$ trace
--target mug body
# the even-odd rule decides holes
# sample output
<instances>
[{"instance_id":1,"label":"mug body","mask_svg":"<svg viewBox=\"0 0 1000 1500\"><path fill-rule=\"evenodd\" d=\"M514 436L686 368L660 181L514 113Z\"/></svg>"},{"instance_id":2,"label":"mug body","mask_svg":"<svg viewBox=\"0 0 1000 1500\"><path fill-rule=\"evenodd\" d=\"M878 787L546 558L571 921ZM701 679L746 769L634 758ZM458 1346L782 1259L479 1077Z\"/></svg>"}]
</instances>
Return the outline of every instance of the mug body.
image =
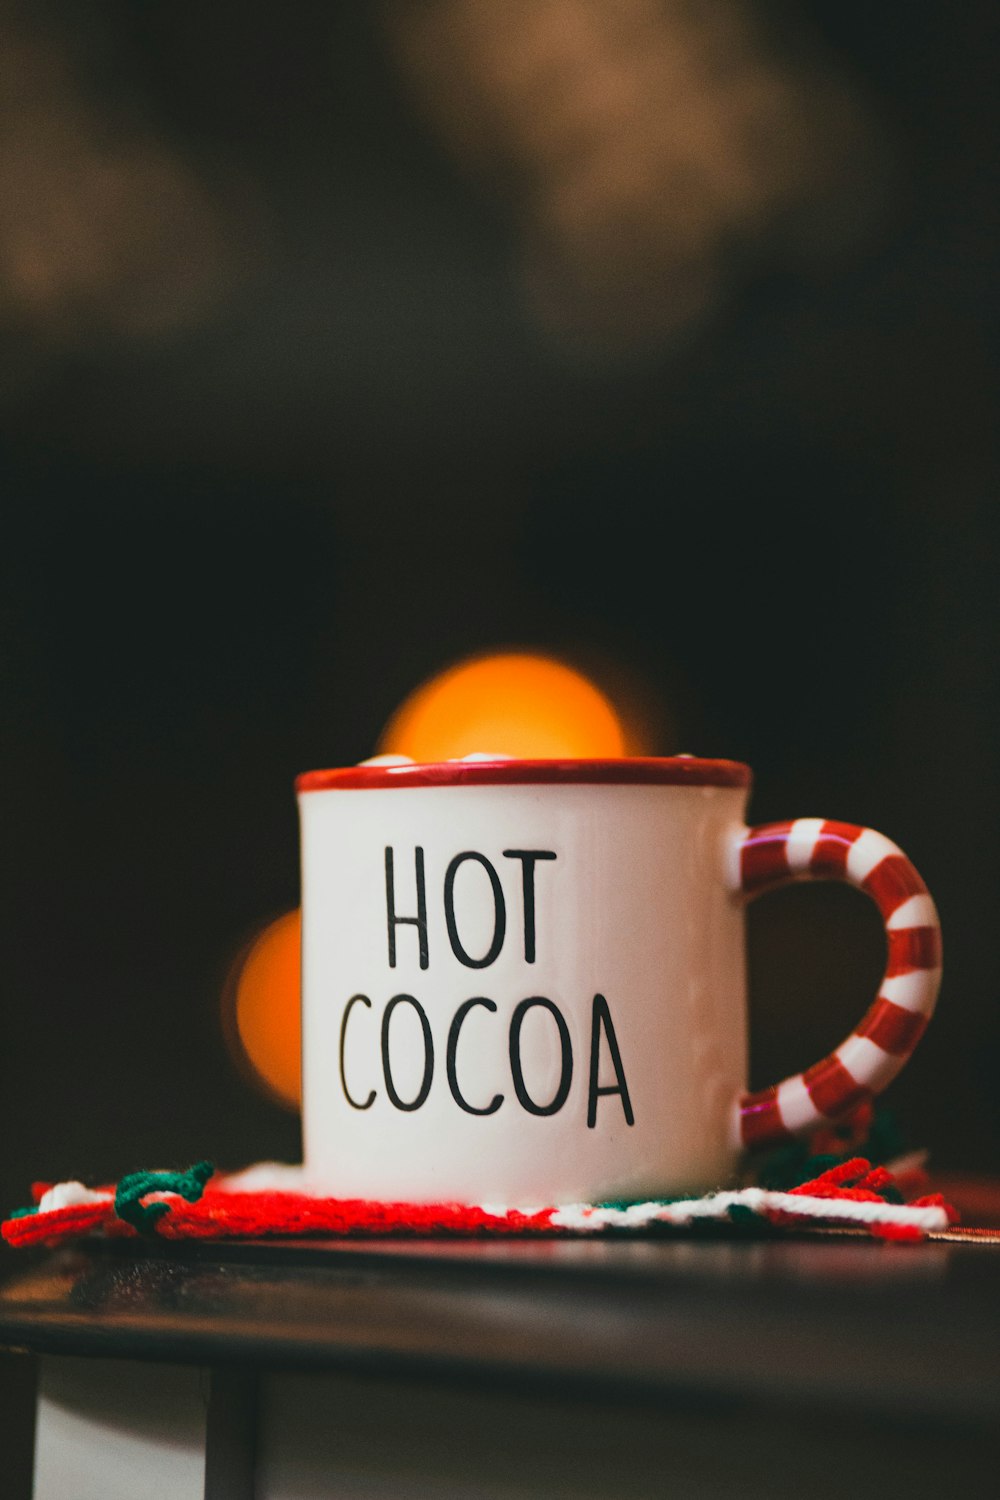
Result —
<instances>
[{"instance_id":1,"label":"mug body","mask_svg":"<svg viewBox=\"0 0 1000 1500\"><path fill-rule=\"evenodd\" d=\"M726 852L742 827L749 771L733 762L674 760L547 762L473 761L309 773L298 782L302 825L304 1150L307 1175L336 1196L411 1202L453 1201L521 1206L655 1196L719 1186L731 1175L736 1153L729 1130L734 1102L747 1081L743 912L726 884Z\"/></svg>"}]
</instances>

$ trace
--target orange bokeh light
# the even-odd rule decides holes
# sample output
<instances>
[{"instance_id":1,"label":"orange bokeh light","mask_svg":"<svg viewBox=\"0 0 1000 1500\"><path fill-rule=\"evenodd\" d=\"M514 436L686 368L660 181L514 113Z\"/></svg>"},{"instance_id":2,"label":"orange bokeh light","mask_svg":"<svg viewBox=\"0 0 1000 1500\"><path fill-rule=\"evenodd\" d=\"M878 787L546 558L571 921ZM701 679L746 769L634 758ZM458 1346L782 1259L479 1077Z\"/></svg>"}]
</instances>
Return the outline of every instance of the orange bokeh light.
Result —
<instances>
[{"instance_id":1,"label":"orange bokeh light","mask_svg":"<svg viewBox=\"0 0 1000 1500\"><path fill-rule=\"evenodd\" d=\"M404 755L421 762L445 760L488 751L519 758L610 757L634 754L621 719L608 698L585 675L559 660L536 654L512 652L472 658L452 666L422 685L403 703L387 725L379 745L379 753Z\"/></svg>"},{"instance_id":2,"label":"orange bokeh light","mask_svg":"<svg viewBox=\"0 0 1000 1500\"><path fill-rule=\"evenodd\" d=\"M234 978L230 1027L237 1050L271 1095L288 1107L297 1108L301 1098L301 913L296 909L271 922L253 941L242 958Z\"/></svg>"},{"instance_id":3,"label":"orange bokeh light","mask_svg":"<svg viewBox=\"0 0 1000 1500\"><path fill-rule=\"evenodd\" d=\"M646 752L641 734L588 677L564 662L535 653L507 652L468 659L446 669L413 692L391 719L379 743L379 753L403 755L429 763L485 751L519 758L612 757ZM227 1021L233 1049L271 1096L289 1108L297 1108L301 1099L301 913L293 910L268 925L255 938L236 965L228 991Z\"/></svg>"}]
</instances>

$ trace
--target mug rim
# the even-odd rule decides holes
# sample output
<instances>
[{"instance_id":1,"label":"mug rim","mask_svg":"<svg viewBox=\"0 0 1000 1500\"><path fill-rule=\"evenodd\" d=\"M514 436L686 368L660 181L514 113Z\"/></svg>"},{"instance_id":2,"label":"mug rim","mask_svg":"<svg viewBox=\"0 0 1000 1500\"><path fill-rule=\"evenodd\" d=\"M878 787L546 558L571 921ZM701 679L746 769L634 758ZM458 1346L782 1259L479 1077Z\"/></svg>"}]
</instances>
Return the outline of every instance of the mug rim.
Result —
<instances>
[{"instance_id":1,"label":"mug rim","mask_svg":"<svg viewBox=\"0 0 1000 1500\"><path fill-rule=\"evenodd\" d=\"M749 765L733 760L680 755L669 757L563 758L551 759L482 758L433 762L408 761L389 765L364 764L303 772L295 780L296 794L328 790L351 790L417 787L577 784L586 785L654 785L748 788L753 777Z\"/></svg>"}]
</instances>

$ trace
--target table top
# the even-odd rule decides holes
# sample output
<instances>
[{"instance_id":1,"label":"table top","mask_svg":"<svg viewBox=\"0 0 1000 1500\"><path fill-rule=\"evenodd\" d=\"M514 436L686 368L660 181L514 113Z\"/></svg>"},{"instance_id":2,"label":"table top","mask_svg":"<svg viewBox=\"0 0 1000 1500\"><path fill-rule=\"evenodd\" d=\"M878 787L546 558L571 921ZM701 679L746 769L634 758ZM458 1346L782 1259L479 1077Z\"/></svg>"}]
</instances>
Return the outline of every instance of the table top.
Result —
<instances>
[{"instance_id":1,"label":"table top","mask_svg":"<svg viewBox=\"0 0 1000 1500\"><path fill-rule=\"evenodd\" d=\"M1000 1244L881 1244L847 1233L822 1237L459 1241L89 1242L47 1253L7 1254L0 1268L0 1344L40 1352L213 1364L235 1362L266 1368L321 1368L553 1386L615 1395L632 1400L759 1401L995 1425L1000 1406Z\"/></svg>"}]
</instances>

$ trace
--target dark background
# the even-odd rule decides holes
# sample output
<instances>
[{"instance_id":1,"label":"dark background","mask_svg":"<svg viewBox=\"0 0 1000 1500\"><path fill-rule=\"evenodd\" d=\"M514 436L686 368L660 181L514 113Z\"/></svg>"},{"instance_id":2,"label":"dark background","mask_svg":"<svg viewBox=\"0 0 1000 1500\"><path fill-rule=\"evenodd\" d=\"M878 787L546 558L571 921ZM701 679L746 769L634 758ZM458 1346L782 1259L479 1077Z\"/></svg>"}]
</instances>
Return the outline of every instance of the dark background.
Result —
<instances>
[{"instance_id":1,"label":"dark background","mask_svg":"<svg viewBox=\"0 0 1000 1500\"><path fill-rule=\"evenodd\" d=\"M902 844L923 872L941 907L948 963L939 1018L891 1098L908 1136L939 1164L995 1170L1000 1137L998 968L997 505L990 431L995 57L992 4L811 4L767 7L766 56L814 57L864 103L868 145L847 187L877 207L844 250L809 264L781 256L781 219L751 255L720 234L718 290L680 332L642 339L643 297L599 325L554 332L534 315L517 273L525 203L512 176L469 167L423 106L390 35L393 13L368 5L4 4L0 42L14 47L13 81L0 101L0 289L2 461L3 977L0 1187L7 1203L23 1203L32 1178L110 1179L135 1167L297 1157L298 1123L241 1079L223 1044L218 1000L233 954L262 921L297 903L295 772L368 756L393 708L418 681L467 651L514 644L579 654L646 686L668 725L657 749L746 758L755 767L754 820L816 814L876 825ZM812 1061L847 1032L875 989L882 959L878 917L849 891L801 887L753 908L751 932L755 1085ZM128 163L109 179L106 161L130 142Z\"/></svg>"}]
</instances>

